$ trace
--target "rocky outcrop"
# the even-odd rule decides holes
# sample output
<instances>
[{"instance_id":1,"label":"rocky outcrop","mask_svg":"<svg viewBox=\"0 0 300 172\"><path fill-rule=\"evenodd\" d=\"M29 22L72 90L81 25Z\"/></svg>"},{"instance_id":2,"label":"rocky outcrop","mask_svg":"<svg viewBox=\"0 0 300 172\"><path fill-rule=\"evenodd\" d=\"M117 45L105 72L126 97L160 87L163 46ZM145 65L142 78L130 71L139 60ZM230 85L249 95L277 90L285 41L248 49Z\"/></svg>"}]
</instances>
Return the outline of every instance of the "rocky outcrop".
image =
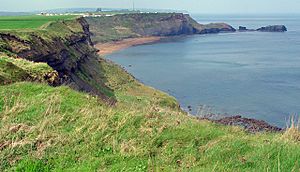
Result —
<instances>
[{"instance_id":1,"label":"rocky outcrop","mask_svg":"<svg viewBox=\"0 0 300 172\"><path fill-rule=\"evenodd\" d=\"M231 126L237 126L242 128L246 131L251 133L268 132L278 132L283 131L283 129L276 126L271 125L264 121L250 118L246 118L240 115L235 115L229 116L229 114L219 114L210 113L197 117L200 120L206 120L214 122L218 124L226 125ZM189 110L191 111L190 107Z\"/></svg>"},{"instance_id":2,"label":"rocky outcrop","mask_svg":"<svg viewBox=\"0 0 300 172\"><path fill-rule=\"evenodd\" d=\"M240 25L238 30L241 31L247 31L248 30L247 27L241 26Z\"/></svg>"},{"instance_id":3,"label":"rocky outcrop","mask_svg":"<svg viewBox=\"0 0 300 172\"><path fill-rule=\"evenodd\" d=\"M239 30L239 32L254 31L269 32L286 32L287 30L286 26L282 25L272 25L270 26L262 27L258 29L254 30L256 29L247 29L247 27L239 26L238 32Z\"/></svg>"},{"instance_id":4,"label":"rocky outcrop","mask_svg":"<svg viewBox=\"0 0 300 172\"><path fill-rule=\"evenodd\" d=\"M248 29L248 28L243 26L239 26L239 30L237 31L242 32L253 32L257 30L254 29Z\"/></svg>"},{"instance_id":5,"label":"rocky outcrop","mask_svg":"<svg viewBox=\"0 0 300 172\"><path fill-rule=\"evenodd\" d=\"M273 126L264 121L260 120L245 118L244 118L241 116L233 116L231 117L227 117L217 120L213 120L214 122L219 123L224 125L237 126L243 127L246 131L253 133L262 132L278 132L284 130L278 127L274 126Z\"/></svg>"},{"instance_id":6,"label":"rocky outcrop","mask_svg":"<svg viewBox=\"0 0 300 172\"><path fill-rule=\"evenodd\" d=\"M239 26L239 27L238 31L241 32L246 32L257 31L254 29L248 29L248 28L243 26Z\"/></svg>"},{"instance_id":7,"label":"rocky outcrop","mask_svg":"<svg viewBox=\"0 0 300 172\"><path fill-rule=\"evenodd\" d=\"M194 33L195 34L211 34L225 32L234 32L237 30L235 29L231 26L225 23L210 23L212 24L208 24L204 25L198 24L194 26L196 29Z\"/></svg>"},{"instance_id":8,"label":"rocky outcrop","mask_svg":"<svg viewBox=\"0 0 300 172\"><path fill-rule=\"evenodd\" d=\"M286 32L287 30L286 26L282 25L272 25L270 26L262 27L258 29L257 30L257 31L266 32Z\"/></svg>"}]
</instances>

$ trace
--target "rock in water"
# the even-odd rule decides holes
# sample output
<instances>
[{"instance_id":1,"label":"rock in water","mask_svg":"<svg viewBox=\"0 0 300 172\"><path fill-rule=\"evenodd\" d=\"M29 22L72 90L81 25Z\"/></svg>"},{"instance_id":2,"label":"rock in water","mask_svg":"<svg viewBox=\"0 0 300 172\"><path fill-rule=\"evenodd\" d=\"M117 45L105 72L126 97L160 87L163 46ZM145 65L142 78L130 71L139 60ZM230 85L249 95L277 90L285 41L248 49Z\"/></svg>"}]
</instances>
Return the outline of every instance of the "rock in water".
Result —
<instances>
[{"instance_id":1,"label":"rock in water","mask_svg":"<svg viewBox=\"0 0 300 172\"><path fill-rule=\"evenodd\" d=\"M248 30L247 27L239 26L239 31L247 31Z\"/></svg>"},{"instance_id":2,"label":"rock in water","mask_svg":"<svg viewBox=\"0 0 300 172\"><path fill-rule=\"evenodd\" d=\"M272 25L270 26L262 27L258 29L257 30L257 31L266 32L286 32L287 30L286 26L282 25Z\"/></svg>"}]
</instances>

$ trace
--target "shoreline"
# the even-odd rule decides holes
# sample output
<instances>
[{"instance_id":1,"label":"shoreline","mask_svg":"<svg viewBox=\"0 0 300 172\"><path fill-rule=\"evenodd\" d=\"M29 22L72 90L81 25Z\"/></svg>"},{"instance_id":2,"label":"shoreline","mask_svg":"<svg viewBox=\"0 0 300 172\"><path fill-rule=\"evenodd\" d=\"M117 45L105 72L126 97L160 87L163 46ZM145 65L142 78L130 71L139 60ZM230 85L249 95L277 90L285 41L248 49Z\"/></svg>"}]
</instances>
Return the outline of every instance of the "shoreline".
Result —
<instances>
[{"instance_id":1,"label":"shoreline","mask_svg":"<svg viewBox=\"0 0 300 172\"><path fill-rule=\"evenodd\" d=\"M165 37L154 36L150 36L152 37L147 37L129 38L118 41L109 42L105 43L98 43L93 46L100 51L97 53L102 56L108 55L121 50L134 46L141 45L158 42L159 41Z\"/></svg>"},{"instance_id":2,"label":"shoreline","mask_svg":"<svg viewBox=\"0 0 300 172\"><path fill-rule=\"evenodd\" d=\"M268 132L280 132L284 129L276 125L273 125L263 120L259 120L254 118L248 118L240 116L232 115L231 116L218 119L219 120L207 118L206 117L202 118L196 117L200 120L202 119L211 121L212 122L228 126L238 126L242 128L246 131L251 133ZM117 41L102 43L95 44L94 47L99 50L98 55L103 56L108 55L121 50L134 46L143 45L151 43L155 43L160 41L164 38L167 38L165 37L139 37L137 38L129 38ZM140 81L131 74L137 81L143 83ZM129 73L126 69L122 67L125 71L129 74ZM189 114L189 112L180 108L184 111ZM195 117L194 115L190 114L191 115Z\"/></svg>"}]
</instances>

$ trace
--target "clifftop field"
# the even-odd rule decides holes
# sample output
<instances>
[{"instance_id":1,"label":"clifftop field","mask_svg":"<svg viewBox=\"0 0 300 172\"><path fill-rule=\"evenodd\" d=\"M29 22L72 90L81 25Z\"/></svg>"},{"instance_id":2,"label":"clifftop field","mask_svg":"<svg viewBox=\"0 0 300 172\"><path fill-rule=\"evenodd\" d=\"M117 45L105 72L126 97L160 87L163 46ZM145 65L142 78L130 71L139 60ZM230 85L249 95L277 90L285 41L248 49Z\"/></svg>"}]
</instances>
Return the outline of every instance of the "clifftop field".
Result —
<instances>
[{"instance_id":1,"label":"clifftop field","mask_svg":"<svg viewBox=\"0 0 300 172\"><path fill-rule=\"evenodd\" d=\"M74 16L62 15L64 16L46 16L32 15L30 16L0 16L0 30L19 29L37 29L43 25L49 22L57 21L61 20L65 20L74 18Z\"/></svg>"},{"instance_id":2,"label":"clifftop field","mask_svg":"<svg viewBox=\"0 0 300 172\"><path fill-rule=\"evenodd\" d=\"M0 105L0 171L34 172L63 171L126 171L131 172L164 171L235 171L287 171L298 172L300 168L300 135L297 126L293 126L282 133L261 133L251 134L238 127L226 126L206 120L200 120L187 114L180 109L176 99L162 92L144 85L138 81L119 66L97 55L97 50L92 46L88 22L83 17L72 21L67 18L46 18L34 16L35 20L29 17L26 24L18 24L18 18L7 18L8 25L0 27L13 28L35 28L31 32L13 31L0 32L0 68ZM191 32L195 29L183 15L170 14L163 18L152 16L156 21L167 20L163 26L177 22L167 33L174 34L174 28L181 35L183 26ZM160 30L159 22L154 23L147 19L150 24L144 27L143 33L154 25L154 30ZM50 21L54 21L41 31L37 28ZM55 21L67 19L67 22ZM141 18L146 19L144 14ZM102 32L96 33L106 35Z\"/></svg>"}]
</instances>

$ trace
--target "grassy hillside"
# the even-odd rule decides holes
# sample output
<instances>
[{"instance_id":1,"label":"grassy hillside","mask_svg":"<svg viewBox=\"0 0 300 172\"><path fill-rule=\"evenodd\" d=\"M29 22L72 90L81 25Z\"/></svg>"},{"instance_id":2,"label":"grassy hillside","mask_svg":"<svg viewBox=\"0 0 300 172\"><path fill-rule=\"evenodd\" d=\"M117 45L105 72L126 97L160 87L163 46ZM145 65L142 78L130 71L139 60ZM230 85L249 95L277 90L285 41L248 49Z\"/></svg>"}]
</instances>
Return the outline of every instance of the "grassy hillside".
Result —
<instances>
[{"instance_id":1,"label":"grassy hillside","mask_svg":"<svg viewBox=\"0 0 300 172\"><path fill-rule=\"evenodd\" d=\"M248 134L238 128L222 126L206 121L197 120L180 111L174 98L141 84L117 66L102 59L100 63L103 69L103 73L108 79L106 84L113 89L119 103L112 107L108 106L100 100L87 94L77 92L65 86L54 88L42 84L28 83L17 83L12 85L0 87L0 141L0 171L148 171L294 171L300 171L300 145L296 138L297 134Z\"/></svg>"},{"instance_id":2,"label":"grassy hillside","mask_svg":"<svg viewBox=\"0 0 300 172\"><path fill-rule=\"evenodd\" d=\"M49 22L63 20L71 19L75 17L73 16L44 16L32 15L30 16L0 16L0 30L20 29L36 29Z\"/></svg>"}]
</instances>

